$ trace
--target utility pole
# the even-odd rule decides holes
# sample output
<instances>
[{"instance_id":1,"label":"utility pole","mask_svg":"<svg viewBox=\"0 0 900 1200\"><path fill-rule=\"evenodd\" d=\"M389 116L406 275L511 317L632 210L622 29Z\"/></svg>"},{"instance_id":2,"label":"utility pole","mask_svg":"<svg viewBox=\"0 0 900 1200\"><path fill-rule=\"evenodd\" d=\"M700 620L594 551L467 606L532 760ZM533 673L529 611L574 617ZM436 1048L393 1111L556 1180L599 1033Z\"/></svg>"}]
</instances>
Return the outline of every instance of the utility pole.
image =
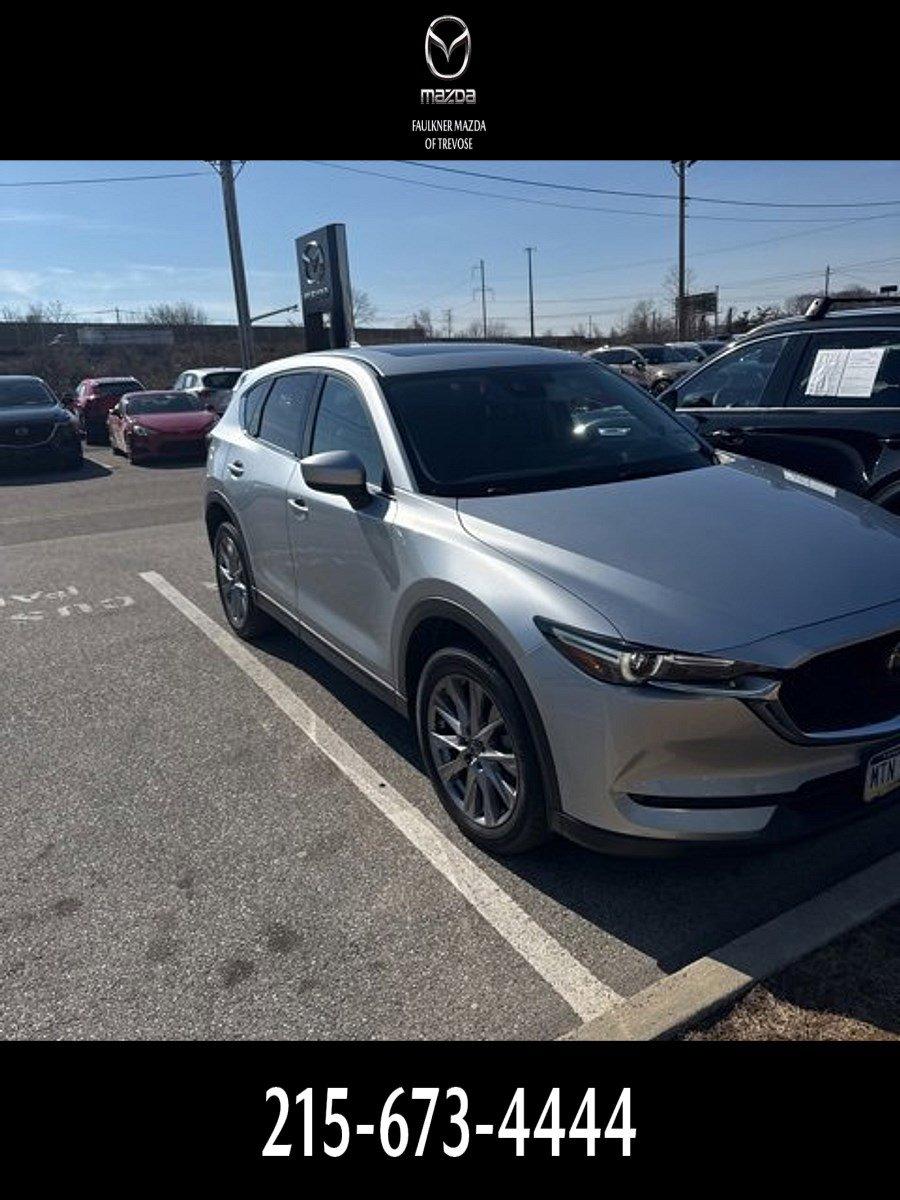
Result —
<instances>
[{"instance_id":1,"label":"utility pole","mask_svg":"<svg viewBox=\"0 0 900 1200\"><path fill-rule=\"evenodd\" d=\"M479 259L480 269L481 291L483 327L483 338L487 340L487 320L486 299L485 276L485 264L483 259Z\"/></svg>"},{"instance_id":2,"label":"utility pole","mask_svg":"<svg viewBox=\"0 0 900 1200\"><path fill-rule=\"evenodd\" d=\"M687 169L695 164L697 160L670 160L679 182L679 240L678 263L678 297L676 303L676 327L678 340L685 340L685 321L684 306L686 274L686 195L685 186Z\"/></svg>"},{"instance_id":3,"label":"utility pole","mask_svg":"<svg viewBox=\"0 0 900 1200\"><path fill-rule=\"evenodd\" d=\"M714 337L718 338L719 320L719 298L720 288L718 284L715 285L715 294L716 298L715 305L714 330Z\"/></svg>"},{"instance_id":4,"label":"utility pole","mask_svg":"<svg viewBox=\"0 0 900 1200\"><path fill-rule=\"evenodd\" d=\"M534 313L533 279L532 264L532 255L535 248L528 245L525 249L527 257L528 267L528 284L529 306L530 332L530 338L533 342L535 338Z\"/></svg>"},{"instance_id":5,"label":"utility pole","mask_svg":"<svg viewBox=\"0 0 900 1200\"><path fill-rule=\"evenodd\" d=\"M237 314L241 361L242 367L247 368L253 365L253 344L251 323L235 193L233 160L215 160L210 162L220 177L221 181Z\"/></svg>"},{"instance_id":6,"label":"utility pole","mask_svg":"<svg viewBox=\"0 0 900 1200\"><path fill-rule=\"evenodd\" d=\"M826 265L825 274L825 282L824 293L825 297L829 297L830 278L831 272L830 265Z\"/></svg>"}]
</instances>

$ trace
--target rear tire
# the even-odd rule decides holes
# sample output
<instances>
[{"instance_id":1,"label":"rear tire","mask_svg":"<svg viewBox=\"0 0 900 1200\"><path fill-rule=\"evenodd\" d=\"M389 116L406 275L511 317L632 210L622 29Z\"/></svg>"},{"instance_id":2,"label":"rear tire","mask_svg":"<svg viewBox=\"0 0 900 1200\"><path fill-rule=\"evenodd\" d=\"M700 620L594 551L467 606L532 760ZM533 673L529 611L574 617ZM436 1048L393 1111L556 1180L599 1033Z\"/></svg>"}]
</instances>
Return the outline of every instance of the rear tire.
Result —
<instances>
[{"instance_id":1,"label":"rear tire","mask_svg":"<svg viewBox=\"0 0 900 1200\"><path fill-rule=\"evenodd\" d=\"M246 550L239 530L228 521L223 521L217 528L213 544L213 551L217 585L224 613L232 630L244 640L252 640L272 628L274 623L268 615L258 608L254 600Z\"/></svg>"},{"instance_id":2,"label":"rear tire","mask_svg":"<svg viewBox=\"0 0 900 1200\"><path fill-rule=\"evenodd\" d=\"M498 667L486 657L464 647L447 647L436 652L426 663L418 684L415 711L416 727L421 753L432 783L444 808L467 837L482 849L497 854L516 854L530 850L548 837L547 806L540 763L528 721L513 688Z\"/></svg>"}]
</instances>

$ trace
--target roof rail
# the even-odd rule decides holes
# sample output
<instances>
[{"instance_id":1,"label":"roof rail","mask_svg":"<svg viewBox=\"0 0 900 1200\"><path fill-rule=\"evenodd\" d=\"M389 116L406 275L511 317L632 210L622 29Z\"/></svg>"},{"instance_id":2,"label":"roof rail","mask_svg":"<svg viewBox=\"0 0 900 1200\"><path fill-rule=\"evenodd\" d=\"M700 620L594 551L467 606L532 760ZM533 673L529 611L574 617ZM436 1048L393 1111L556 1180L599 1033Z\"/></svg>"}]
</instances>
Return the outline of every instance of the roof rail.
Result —
<instances>
[{"instance_id":1,"label":"roof rail","mask_svg":"<svg viewBox=\"0 0 900 1200\"><path fill-rule=\"evenodd\" d=\"M900 304L900 296L892 295L880 295L878 296L852 297L840 296L823 296L813 299L803 315L807 320L815 320L822 319L832 308L853 305L876 307Z\"/></svg>"}]
</instances>

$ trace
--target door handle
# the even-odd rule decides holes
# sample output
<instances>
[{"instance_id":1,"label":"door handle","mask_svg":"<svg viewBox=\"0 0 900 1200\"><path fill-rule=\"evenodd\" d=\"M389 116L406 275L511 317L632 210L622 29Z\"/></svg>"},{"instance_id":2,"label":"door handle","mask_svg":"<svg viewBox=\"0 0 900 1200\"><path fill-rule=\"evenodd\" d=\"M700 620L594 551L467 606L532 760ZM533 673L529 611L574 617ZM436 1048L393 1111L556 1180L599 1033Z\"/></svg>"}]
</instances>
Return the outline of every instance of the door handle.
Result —
<instances>
[{"instance_id":1,"label":"door handle","mask_svg":"<svg viewBox=\"0 0 900 1200\"><path fill-rule=\"evenodd\" d=\"M239 461L234 461L228 465L228 470L232 477L238 478L242 476L244 472L244 465Z\"/></svg>"},{"instance_id":2,"label":"door handle","mask_svg":"<svg viewBox=\"0 0 900 1200\"><path fill-rule=\"evenodd\" d=\"M298 515L305 517L308 513L308 505L303 499L296 497L289 497L287 503Z\"/></svg>"}]
</instances>

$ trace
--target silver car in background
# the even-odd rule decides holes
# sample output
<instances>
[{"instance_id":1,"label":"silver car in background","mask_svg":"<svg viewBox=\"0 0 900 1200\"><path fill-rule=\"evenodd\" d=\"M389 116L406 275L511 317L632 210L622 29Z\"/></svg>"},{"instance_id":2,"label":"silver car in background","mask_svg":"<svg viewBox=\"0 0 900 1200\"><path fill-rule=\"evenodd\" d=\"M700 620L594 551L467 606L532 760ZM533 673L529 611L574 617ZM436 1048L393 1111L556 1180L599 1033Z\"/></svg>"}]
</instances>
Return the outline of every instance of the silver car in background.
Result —
<instances>
[{"instance_id":1,"label":"silver car in background","mask_svg":"<svg viewBox=\"0 0 900 1200\"><path fill-rule=\"evenodd\" d=\"M237 385L243 372L241 368L231 367L200 367L183 370L175 381L171 390L189 392L199 401L202 406L219 415L224 413L230 402L233 388Z\"/></svg>"},{"instance_id":2,"label":"silver car in background","mask_svg":"<svg viewBox=\"0 0 900 1200\"><path fill-rule=\"evenodd\" d=\"M686 842L764 841L796 836L883 804L900 780L900 522L872 505L792 472L714 451L654 398L598 364L562 352L522 346L412 344L301 355L249 370L210 440L205 515L225 617L239 637L256 638L274 618L414 721L425 766L442 805L473 842L495 852L525 851L553 829L596 848L658 850Z\"/></svg>"},{"instance_id":3,"label":"silver car in background","mask_svg":"<svg viewBox=\"0 0 900 1200\"><path fill-rule=\"evenodd\" d=\"M606 345L584 352L584 357L605 366L635 383L644 386L646 381L646 363L642 356L635 348L625 345L618 345L614 346Z\"/></svg>"}]
</instances>

